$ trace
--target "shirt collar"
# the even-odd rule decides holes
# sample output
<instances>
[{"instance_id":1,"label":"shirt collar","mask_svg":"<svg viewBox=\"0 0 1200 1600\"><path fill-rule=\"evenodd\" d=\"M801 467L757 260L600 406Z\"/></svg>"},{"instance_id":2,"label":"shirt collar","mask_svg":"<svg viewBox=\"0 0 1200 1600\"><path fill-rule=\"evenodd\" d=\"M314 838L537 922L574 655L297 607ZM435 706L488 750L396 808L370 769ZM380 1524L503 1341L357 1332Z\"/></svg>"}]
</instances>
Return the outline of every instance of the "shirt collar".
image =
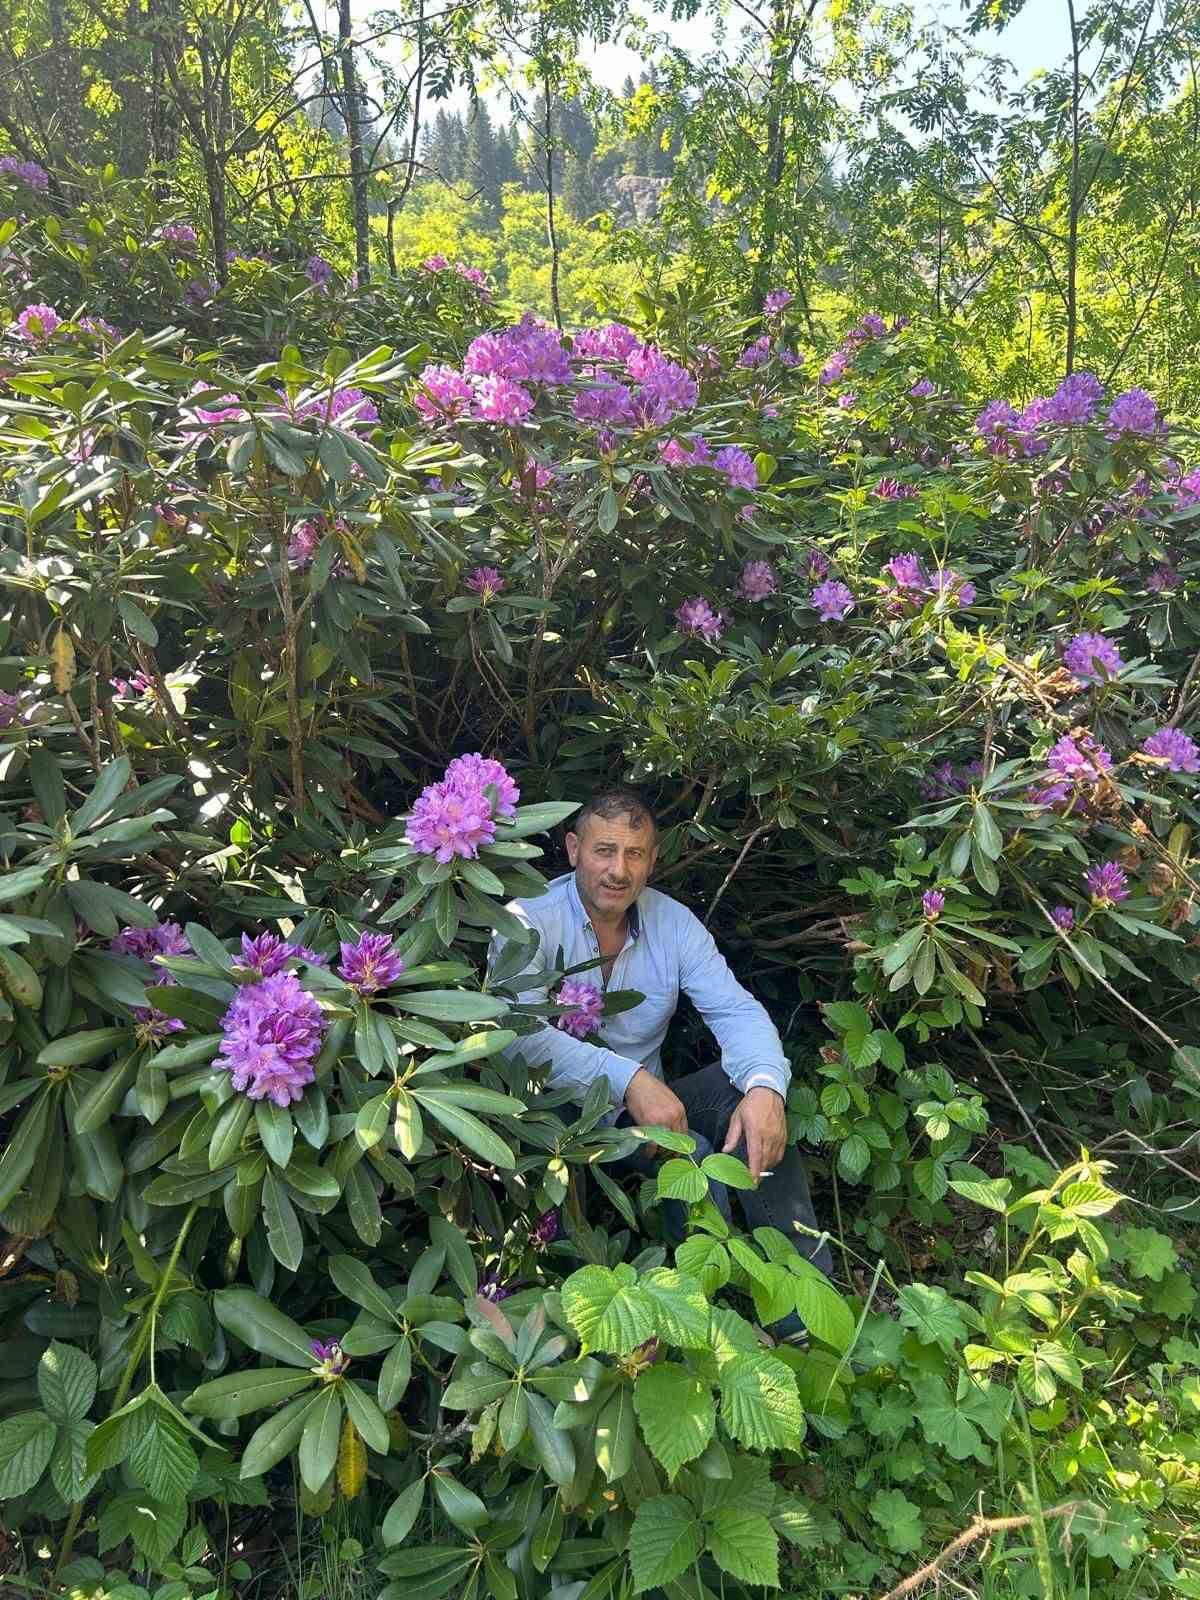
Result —
<instances>
[{"instance_id":1,"label":"shirt collar","mask_svg":"<svg viewBox=\"0 0 1200 1600\"><path fill-rule=\"evenodd\" d=\"M575 873L573 869L569 874L565 875L567 879L567 898L577 922L585 926L590 926L590 919L578 891ZM628 930L631 938L635 940L640 937L641 923L639 902L635 901L628 909L626 914Z\"/></svg>"}]
</instances>

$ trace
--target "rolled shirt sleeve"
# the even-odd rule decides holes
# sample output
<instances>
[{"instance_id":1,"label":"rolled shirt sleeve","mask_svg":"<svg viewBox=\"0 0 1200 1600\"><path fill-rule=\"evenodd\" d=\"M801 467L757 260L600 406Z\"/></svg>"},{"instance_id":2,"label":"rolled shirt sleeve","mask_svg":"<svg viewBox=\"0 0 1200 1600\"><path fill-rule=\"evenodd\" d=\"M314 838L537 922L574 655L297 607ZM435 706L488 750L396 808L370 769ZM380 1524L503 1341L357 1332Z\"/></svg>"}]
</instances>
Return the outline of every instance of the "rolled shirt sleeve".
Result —
<instances>
[{"instance_id":1,"label":"rolled shirt sleeve","mask_svg":"<svg viewBox=\"0 0 1200 1600\"><path fill-rule=\"evenodd\" d=\"M606 1047L587 1042L549 1024L543 1024L535 1032L519 1036L506 1053L511 1057L519 1056L531 1069L550 1061L549 1083L552 1088L568 1088L574 1098L582 1102L598 1078L608 1078L613 1107L622 1106L628 1084L641 1064ZM535 981L546 972L539 953L533 956L528 967L509 981L514 988L520 983L518 1001L528 1004L545 1004L549 999L548 984ZM506 942L498 934L493 940L488 966L494 963Z\"/></svg>"},{"instance_id":2,"label":"rolled shirt sleeve","mask_svg":"<svg viewBox=\"0 0 1200 1600\"><path fill-rule=\"evenodd\" d=\"M777 1031L764 1006L737 981L710 933L694 915L683 907L680 959L680 984L721 1046L723 1070L742 1094L755 1087L769 1087L785 1098L792 1075Z\"/></svg>"}]
</instances>

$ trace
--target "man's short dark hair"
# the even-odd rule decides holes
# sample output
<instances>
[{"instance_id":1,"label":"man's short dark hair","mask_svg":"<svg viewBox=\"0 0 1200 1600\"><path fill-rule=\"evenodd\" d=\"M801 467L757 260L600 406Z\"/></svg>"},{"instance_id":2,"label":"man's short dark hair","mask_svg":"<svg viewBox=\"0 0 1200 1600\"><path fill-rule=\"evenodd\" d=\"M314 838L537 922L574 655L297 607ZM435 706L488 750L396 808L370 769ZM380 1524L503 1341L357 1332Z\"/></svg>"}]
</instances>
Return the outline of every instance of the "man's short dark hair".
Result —
<instances>
[{"instance_id":1,"label":"man's short dark hair","mask_svg":"<svg viewBox=\"0 0 1200 1600\"><path fill-rule=\"evenodd\" d=\"M572 830L578 833L589 818L600 818L610 820L627 816L632 826L639 826L648 821L657 836L657 823L652 809L643 796L634 788L626 786L610 786L594 793L570 823Z\"/></svg>"}]
</instances>

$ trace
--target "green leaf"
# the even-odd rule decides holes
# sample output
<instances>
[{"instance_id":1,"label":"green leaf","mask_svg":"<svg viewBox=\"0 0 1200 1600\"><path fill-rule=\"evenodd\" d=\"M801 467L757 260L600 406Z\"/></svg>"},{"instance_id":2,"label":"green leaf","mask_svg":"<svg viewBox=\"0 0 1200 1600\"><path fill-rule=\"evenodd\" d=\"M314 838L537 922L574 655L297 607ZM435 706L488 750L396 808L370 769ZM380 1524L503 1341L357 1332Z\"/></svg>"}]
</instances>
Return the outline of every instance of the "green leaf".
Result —
<instances>
[{"instance_id":1,"label":"green leaf","mask_svg":"<svg viewBox=\"0 0 1200 1600\"><path fill-rule=\"evenodd\" d=\"M1082 1389L1082 1376L1078 1360L1057 1342L1048 1341L1022 1358L1017 1369L1018 1383L1027 1397L1039 1405L1046 1405L1055 1398L1058 1388L1057 1380L1061 1379L1076 1389Z\"/></svg>"},{"instance_id":2,"label":"green leaf","mask_svg":"<svg viewBox=\"0 0 1200 1600\"><path fill-rule=\"evenodd\" d=\"M638 1506L629 1538L628 1551L633 1573L633 1592L638 1594L667 1585L679 1577L696 1562L704 1546L704 1528L689 1501L680 1496L656 1495L642 1500Z\"/></svg>"},{"instance_id":3,"label":"green leaf","mask_svg":"<svg viewBox=\"0 0 1200 1600\"><path fill-rule=\"evenodd\" d=\"M484 1161L503 1170L513 1170L516 1166L516 1158L510 1147L489 1127L469 1112L465 1111L431 1087L411 1090L411 1096L456 1139Z\"/></svg>"},{"instance_id":4,"label":"green leaf","mask_svg":"<svg viewBox=\"0 0 1200 1600\"><path fill-rule=\"evenodd\" d=\"M311 1373L297 1371L293 1368L245 1368L201 1385L184 1400L183 1409L201 1416L223 1421L237 1418L292 1398L315 1381Z\"/></svg>"},{"instance_id":5,"label":"green leaf","mask_svg":"<svg viewBox=\"0 0 1200 1600\"><path fill-rule=\"evenodd\" d=\"M921 1344L937 1344L947 1351L966 1335L967 1329L960 1311L946 1291L939 1286L914 1283L905 1286L898 1291L897 1298L900 1308L900 1322L914 1330Z\"/></svg>"},{"instance_id":6,"label":"green leaf","mask_svg":"<svg viewBox=\"0 0 1200 1600\"><path fill-rule=\"evenodd\" d=\"M529 1409L529 1426L535 1449L548 1478L554 1483L561 1485L569 1484L575 1475L576 1461L574 1446L568 1433L554 1427L553 1408L540 1394L527 1391L527 1401Z\"/></svg>"},{"instance_id":7,"label":"green leaf","mask_svg":"<svg viewBox=\"0 0 1200 1600\"><path fill-rule=\"evenodd\" d=\"M607 1481L611 1483L620 1479L629 1471L632 1461L636 1430L634 1422L634 1391L628 1383L622 1383L603 1407L597 1419L595 1438L596 1460Z\"/></svg>"},{"instance_id":8,"label":"green leaf","mask_svg":"<svg viewBox=\"0 0 1200 1600\"><path fill-rule=\"evenodd\" d=\"M97 1370L95 1364L86 1354L72 1346L53 1341L43 1353L38 1366L38 1389L45 1411L54 1422L64 1423L80 1421L86 1417L94 1399L97 1385Z\"/></svg>"},{"instance_id":9,"label":"green leaf","mask_svg":"<svg viewBox=\"0 0 1200 1600\"><path fill-rule=\"evenodd\" d=\"M263 1147L274 1164L285 1169L291 1158L294 1145L294 1130L290 1110L278 1106L268 1100L258 1100L254 1107L257 1128Z\"/></svg>"},{"instance_id":10,"label":"green leaf","mask_svg":"<svg viewBox=\"0 0 1200 1600\"><path fill-rule=\"evenodd\" d=\"M732 1504L719 1507L712 1515L708 1531L707 1548L720 1567L734 1577L753 1584L778 1588L778 1536L765 1516L744 1511Z\"/></svg>"},{"instance_id":11,"label":"green leaf","mask_svg":"<svg viewBox=\"0 0 1200 1600\"><path fill-rule=\"evenodd\" d=\"M583 1352L598 1349L620 1355L628 1354L655 1333L655 1315L649 1298L639 1286L633 1269L627 1266L615 1269L593 1265L582 1268L565 1281L562 1291L562 1310L579 1338Z\"/></svg>"},{"instance_id":12,"label":"green leaf","mask_svg":"<svg viewBox=\"0 0 1200 1600\"><path fill-rule=\"evenodd\" d=\"M7 1208L27 1178L37 1159L45 1137L53 1102L50 1090L43 1090L26 1108L8 1138L7 1145L0 1160L0 1209Z\"/></svg>"},{"instance_id":13,"label":"green leaf","mask_svg":"<svg viewBox=\"0 0 1200 1600\"><path fill-rule=\"evenodd\" d=\"M390 1448L390 1436L386 1418L376 1401L366 1393L351 1379L344 1379L340 1386L340 1391L347 1414L365 1443L370 1449L381 1455L388 1455Z\"/></svg>"},{"instance_id":14,"label":"green leaf","mask_svg":"<svg viewBox=\"0 0 1200 1600\"><path fill-rule=\"evenodd\" d=\"M675 1261L679 1270L698 1281L704 1294L711 1299L717 1290L729 1282L731 1271L728 1252L720 1242L706 1235L697 1234L687 1239L676 1248Z\"/></svg>"},{"instance_id":15,"label":"green leaf","mask_svg":"<svg viewBox=\"0 0 1200 1600\"><path fill-rule=\"evenodd\" d=\"M227 1288L216 1291L213 1297L214 1310L221 1325L255 1351L299 1367L309 1368L315 1363L310 1340L301 1327L256 1292L242 1288Z\"/></svg>"},{"instance_id":16,"label":"green leaf","mask_svg":"<svg viewBox=\"0 0 1200 1600\"><path fill-rule=\"evenodd\" d=\"M870 1148L865 1139L860 1134L852 1134L840 1144L838 1155L838 1170L849 1182L857 1182L865 1172L870 1163L871 1157Z\"/></svg>"},{"instance_id":17,"label":"green leaf","mask_svg":"<svg viewBox=\"0 0 1200 1600\"><path fill-rule=\"evenodd\" d=\"M409 992L399 988L391 997L397 1009L434 1020L459 1023L478 1022L494 1019L504 1015L509 1009L508 1003L493 996L458 990L433 990Z\"/></svg>"},{"instance_id":18,"label":"green leaf","mask_svg":"<svg viewBox=\"0 0 1200 1600\"><path fill-rule=\"evenodd\" d=\"M704 1158L701 1163L701 1169L708 1177L729 1187L741 1190L748 1190L756 1187L755 1180L746 1164L735 1156L719 1153L713 1153Z\"/></svg>"},{"instance_id":19,"label":"green leaf","mask_svg":"<svg viewBox=\"0 0 1200 1600\"><path fill-rule=\"evenodd\" d=\"M81 1031L53 1040L39 1051L36 1059L39 1065L61 1068L84 1065L111 1053L129 1042L133 1036L130 1029L123 1027L109 1027Z\"/></svg>"},{"instance_id":20,"label":"green leaf","mask_svg":"<svg viewBox=\"0 0 1200 1600\"><path fill-rule=\"evenodd\" d=\"M1012 1185L1009 1179L950 1179L949 1186L955 1192L979 1205L1001 1214L1006 1211Z\"/></svg>"},{"instance_id":21,"label":"green leaf","mask_svg":"<svg viewBox=\"0 0 1200 1600\"><path fill-rule=\"evenodd\" d=\"M37 1483L50 1460L57 1437L56 1425L40 1412L24 1412L0 1421L0 1499L11 1499L23 1494Z\"/></svg>"},{"instance_id":22,"label":"green leaf","mask_svg":"<svg viewBox=\"0 0 1200 1600\"><path fill-rule=\"evenodd\" d=\"M794 1375L782 1362L765 1354L739 1352L721 1366L719 1374L722 1422L730 1435L751 1449L765 1451L774 1448L796 1448L805 1435L805 1424Z\"/></svg>"},{"instance_id":23,"label":"green leaf","mask_svg":"<svg viewBox=\"0 0 1200 1600\"><path fill-rule=\"evenodd\" d=\"M702 1348L708 1344L710 1321L710 1306L697 1282L670 1268L656 1266L643 1273L639 1287L652 1308L656 1334L670 1343L685 1348Z\"/></svg>"},{"instance_id":24,"label":"green leaf","mask_svg":"<svg viewBox=\"0 0 1200 1600\"><path fill-rule=\"evenodd\" d=\"M333 1282L343 1295L384 1323L391 1323L395 1320L391 1299L375 1280L369 1266L352 1256L339 1254L329 1257L328 1266Z\"/></svg>"},{"instance_id":25,"label":"green leaf","mask_svg":"<svg viewBox=\"0 0 1200 1600\"><path fill-rule=\"evenodd\" d=\"M432 1243L445 1251L447 1268L450 1276L465 1298L475 1295L478 1284L477 1268L468 1242L462 1231L446 1218L437 1216L430 1219L429 1232Z\"/></svg>"},{"instance_id":26,"label":"green leaf","mask_svg":"<svg viewBox=\"0 0 1200 1600\"><path fill-rule=\"evenodd\" d=\"M657 1175L656 1192L659 1198L677 1200L694 1203L704 1198L708 1191L708 1180L698 1165L689 1159L673 1158L662 1163Z\"/></svg>"},{"instance_id":27,"label":"green leaf","mask_svg":"<svg viewBox=\"0 0 1200 1600\"><path fill-rule=\"evenodd\" d=\"M277 1464L295 1445L300 1438L310 1412L320 1398L321 1394L309 1394L295 1399L260 1425L247 1444L242 1456L240 1475L243 1479L261 1475Z\"/></svg>"},{"instance_id":28,"label":"green leaf","mask_svg":"<svg viewBox=\"0 0 1200 1600\"><path fill-rule=\"evenodd\" d=\"M871 1501L868 1509L872 1518L882 1526L889 1547L898 1554L909 1554L919 1548L923 1537L922 1519L919 1507L907 1499L900 1489L893 1489L888 1491L879 1490Z\"/></svg>"},{"instance_id":29,"label":"green leaf","mask_svg":"<svg viewBox=\"0 0 1200 1600\"><path fill-rule=\"evenodd\" d=\"M336 1463L342 1420L342 1405L339 1384L329 1384L318 1393L304 1422L299 1451L299 1463L302 1482L311 1493L317 1493L329 1477Z\"/></svg>"},{"instance_id":30,"label":"green leaf","mask_svg":"<svg viewBox=\"0 0 1200 1600\"><path fill-rule=\"evenodd\" d=\"M938 1377L914 1378L912 1385L921 1432L928 1441L940 1445L956 1460L965 1460L972 1455L985 1462L991 1457L975 1425L966 1414L953 1400L945 1385Z\"/></svg>"},{"instance_id":31,"label":"green leaf","mask_svg":"<svg viewBox=\"0 0 1200 1600\"><path fill-rule=\"evenodd\" d=\"M637 1414L647 1446L673 1479L680 1467L699 1456L712 1438L715 1427L715 1408L709 1386L677 1363L659 1363L638 1376L634 1391Z\"/></svg>"},{"instance_id":32,"label":"green leaf","mask_svg":"<svg viewBox=\"0 0 1200 1600\"><path fill-rule=\"evenodd\" d=\"M295 1209L282 1181L273 1169L268 1169L263 1182L262 1206L263 1218L266 1225L268 1244L273 1255L285 1268L294 1271L300 1267L303 1257L303 1236Z\"/></svg>"},{"instance_id":33,"label":"green leaf","mask_svg":"<svg viewBox=\"0 0 1200 1600\"><path fill-rule=\"evenodd\" d=\"M812 1335L841 1353L849 1349L855 1334L855 1317L850 1307L820 1270L803 1258L798 1257L788 1261L788 1266L795 1279L796 1310Z\"/></svg>"},{"instance_id":34,"label":"green leaf","mask_svg":"<svg viewBox=\"0 0 1200 1600\"><path fill-rule=\"evenodd\" d=\"M145 1421L130 1450L128 1461L133 1473L159 1501L183 1500L195 1479L198 1468L197 1458L180 1423L158 1403L147 1408Z\"/></svg>"},{"instance_id":35,"label":"green leaf","mask_svg":"<svg viewBox=\"0 0 1200 1600\"><path fill-rule=\"evenodd\" d=\"M381 1536L384 1544L389 1547L403 1543L411 1532L422 1507L426 1479L420 1478L401 1493L392 1504L384 1518L381 1530Z\"/></svg>"},{"instance_id":36,"label":"green leaf","mask_svg":"<svg viewBox=\"0 0 1200 1600\"><path fill-rule=\"evenodd\" d=\"M411 1378L412 1366L412 1352L408 1339L399 1339L389 1352L380 1369L377 1391L379 1405L385 1412L394 1409L403 1397Z\"/></svg>"},{"instance_id":37,"label":"green leaf","mask_svg":"<svg viewBox=\"0 0 1200 1600\"><path fill-rule=\"evenodd\" d=\"M86 1499L98 1477L87 1470L87 1442L95 1427L89 1421L76 1421L60 1425L50 1461L50 1476L55 1488L63 1500L69 1504Z\"/></svg>"},{"instance_id":38,"label":"green leaf","mask_svg":"<svg viewBox=\"0 0 1200 1600\"><path fill-rule=\"evenodd\" d=\"M459 1528L468 1532L480 1527L490 1519L487 1507L482 1500L449 1472L443 1469L436 1468L430 1473L436 1497L447 1517Z\"/></svg>"}]
</instances>

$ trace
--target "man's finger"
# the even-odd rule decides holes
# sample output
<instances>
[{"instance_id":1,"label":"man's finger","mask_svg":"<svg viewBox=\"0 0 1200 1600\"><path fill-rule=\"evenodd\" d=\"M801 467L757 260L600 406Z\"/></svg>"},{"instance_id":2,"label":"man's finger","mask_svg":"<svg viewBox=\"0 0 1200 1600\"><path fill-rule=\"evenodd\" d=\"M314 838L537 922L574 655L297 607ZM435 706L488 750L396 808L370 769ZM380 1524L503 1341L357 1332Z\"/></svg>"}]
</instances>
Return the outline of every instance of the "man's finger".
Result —
<instances>
[{"instance_id":1,"label":"man's finger","mask_svg":"<svg viewBox=\"0 0 1200 1600\"><path fill-rule=\"evenodd\" d=\"M752 1125L746 1131L747 1154L748 1158L747 1163L753 1178L757 1183L766 1163L762 1160L762 1140L758 1129Z\"/></svg>"},{"instance_id":2,"label":"man's finger","mask_svg":"<svg viewBox=\"0 0 1200 1600\"><path fill-rule=\"evenodd\" d=\"M722 1153L728 1153L734 1149L740 1141L742 1135L741 1130L742 1113L740 1107L734 1114L730 1121L725 1142L722 1147Z\"/></svg>"}]
</instances>

